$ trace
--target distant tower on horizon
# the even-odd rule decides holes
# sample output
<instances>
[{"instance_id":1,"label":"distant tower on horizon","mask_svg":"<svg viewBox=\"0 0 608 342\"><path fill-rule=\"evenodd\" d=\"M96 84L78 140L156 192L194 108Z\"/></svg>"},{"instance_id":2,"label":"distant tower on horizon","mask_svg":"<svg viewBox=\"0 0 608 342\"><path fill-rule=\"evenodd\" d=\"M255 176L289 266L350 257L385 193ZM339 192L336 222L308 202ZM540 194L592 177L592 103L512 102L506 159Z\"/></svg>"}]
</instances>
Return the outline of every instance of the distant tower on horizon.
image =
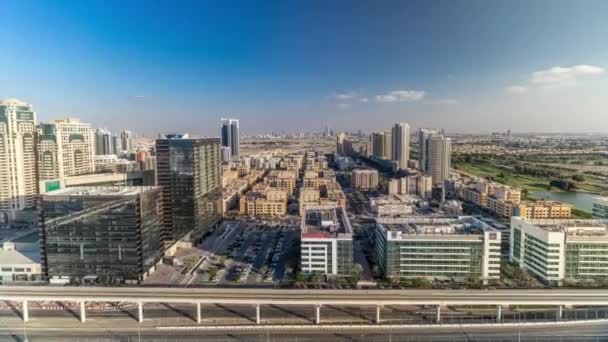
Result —
<instances>
[{"instance_id":1,"label":"distant tower on horizon","mask_svg":"<svg viewBox=\"0 0 608 342\"><path fill-rule=\"evenodd\" d=\"M115 145L112 133L108 129L98 128L95 131L95 155L107 155L116 154Z\"/></svg>"},{"instance_id":2,"label":"distant tower on horizon","mask_svg":"<svg viewBox=\"0 0 608 342\"><path fill-rule=\"evenodd\" d=\"M434 134L439 133L435 130L431 129L426 129L420 128L418 135L418 153L419 167L422 172L427 172L429 168L428 153L429 148L428 147L429 138Z\"/></svg>"},{"instance_id":3,"label":"distant tower on horizon","mask_svg":"<svg viewBox=\"0 0 608 342\"><path fill-rule=\"evenodd\" d=\"M123 130L120 135L121 145L121 150L124 151L132 151L133 149L133 142L132 144L133 138L133 134L132 132L128 130Z\"/></svg>"},{"instance_id":4,"label":"distant tower on horizon","mask_svg":"<svg viewBox=\"0 0 608 342\"><path fill-rule=\"evenodd\" d=\"M428 141L428 173L431 175L433 184L435 186L445 187L445 181L449 178L451 166L451 139L447 138L442 135L431 135Z\"/></svg>"},{"instance_id":5,"label":"distant tower on horizon","mask_svg":"<svg viewBox=\"0 0 608 342\"><path fill-rule=\"evenodd\" d=\"M230 157L237 157L240 153L240 135L239 120L231 118L221 118L221 145L230 148Z\"/></svg>"},{"instance_id":6,"label":"distant tower on horizon","mask_svg":"<svg viewBox=\"0 0 608 342\"><path fill-rule=\"evenodd\" d=\"M398 162L399 169L406 169L409 158L410 150L409 144L410 142L410 126L406 123L396 123L392 129L392 160Z\"/></svg>"}]
</instances>

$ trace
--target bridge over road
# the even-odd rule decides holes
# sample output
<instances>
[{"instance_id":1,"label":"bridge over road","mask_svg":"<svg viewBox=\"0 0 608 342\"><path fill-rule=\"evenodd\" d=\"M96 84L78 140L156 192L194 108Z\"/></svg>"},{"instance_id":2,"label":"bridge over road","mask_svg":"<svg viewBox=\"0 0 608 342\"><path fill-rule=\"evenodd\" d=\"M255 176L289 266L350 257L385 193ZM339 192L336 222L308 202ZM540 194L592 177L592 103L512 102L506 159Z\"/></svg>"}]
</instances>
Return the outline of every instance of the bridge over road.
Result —
<instances>
[{"instance_id":1,"label":"bridge over road","mask_svg":"<svg viewBox=\"0 0 608 342\"><path fill-rule=\"evenodd\" d=\"M560 319L564 307L579 306L599 307L608 305L608 290L549 289L535 290L344 290L260 289L177 288L155 287L79 287L23 286L16 287L4 286L0 288L0 300L22 303L22 317L25 322L29 319L28 303L45 301L72 302L80 303L80 321L86 322L86 304L100 302L122 302L133 303L138 306L138 319L141 323L144 318L144 304L155 303L191 304L196 307L197 322L201 322L201 305L209 304L224 305L250 305L256 308L256 323L260 324L260 306L266 305L281 306L310 306L315 308L315 323L319 325L321 318L321 307L326 306L363 306L376 308L376 322L380 323L381 307L399 305L416 305L435 306L436 323L441 323L441 308L448 306L496 306L496 320L501 321L502 308L515 305L520 306L555 306Z\"/></svg>"}]
</instances>

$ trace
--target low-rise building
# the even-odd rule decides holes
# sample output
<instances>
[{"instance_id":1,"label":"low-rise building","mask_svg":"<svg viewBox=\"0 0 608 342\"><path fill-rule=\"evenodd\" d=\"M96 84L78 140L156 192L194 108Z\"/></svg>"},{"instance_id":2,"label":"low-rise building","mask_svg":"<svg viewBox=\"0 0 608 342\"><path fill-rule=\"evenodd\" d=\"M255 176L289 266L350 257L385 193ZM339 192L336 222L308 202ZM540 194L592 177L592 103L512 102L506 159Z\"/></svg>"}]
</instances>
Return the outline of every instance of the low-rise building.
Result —
<instances>
[{"instance_id":1,"label":"low-rise building","mask_svg":"<svg viewBox=\"0 0 608 342\"><path fill-rule=\"evenodd\" d=\"M351 186L357 189L364 190L376 190L378 187L378 171L370 169L356 169L351 172Z\"/></svg>"},{"instance_id":2,"label":"low-rise building","mask_svg":"<svg viewBox=\"0 0 608 342\"><path fill-rule=\"evenodd\" d=\"M14 242L4 242L0 248L0 284L9 284L13 282L24 282L37 281L42 279L42 274L39 250L32 251L29 253L17 250Z\"/></svg>"},{"instance_id":3,"label":"low-rise building","mask_svg":"<svg viewBox=\"0 0 608 342\"><path fill-rule=\"evenodd\" d=\"M250 191L240 198L240 204L239 208L240 214L258 217L268 217L283 216L287 214L288 207L287 192L279 188L272 187L267 184L258 184Z\"/></svg>"},{"instance_id":4,"label":"low-rise building","mask_svg":"<svg viewBox=\"0 0 608 342\"><path fill-rule=\"evenodd\" d=\"M394 278L423 277L439 279L452 279L460 281L473 278L486 282L492 279L499 279L500 273L500 257L501 235L494 228L475 218L466 216L456 218L440 217L416 216L398 219L390 218L384 219L380 218L376 219L374 257L385 276Z\"/></svg>"},{"instance_id":5,"label":"low-rise building","mask_svg":"<svg viewBox=\"0 0 608 342\"><path fill-rule=\"evenodd\" d=\"M522 217L511 217L510 260L533 274L542 281L551 285L561 285L565 279L575 281L608 278L608 220L584 219L530 219Z\"/></svg>"},{"instance_id":6,"label":"low-rise building","mask_svg":"<svg viewBox=\"0 0 608 342\"><path fill-rule=\"evenodd\" d=\"M565 219L571 217L571 205L557 201L526 201L512 207L510 212L510 216L517 216L532 219ZM501 216L507 216L506 214Z\"/></svg>"},{"instance_id":7,"label":"low-rise building","mask_svg":"<svg viewBox=\"0 0 608 342\"><path fill-rule=\"evenodd\" d=\"M370 205L376 217L405 217L414 214L416 206L421 200L418 196L412 195L387 195L370 199Z\"/></svg>"},{"instance_id":8,"label":"low-rise building","mask_svg":"<svg viewBox=\"0 0 608 342\"><path fill-rule=\"evenodd\" d=\"M348 216L343 208L334 206L309 207L302 216L301 227L301 268L303 273L319 273L327 275L340 276L346 276L351 275L353 264L353 231Z\"/></svg>"}]
</instances>

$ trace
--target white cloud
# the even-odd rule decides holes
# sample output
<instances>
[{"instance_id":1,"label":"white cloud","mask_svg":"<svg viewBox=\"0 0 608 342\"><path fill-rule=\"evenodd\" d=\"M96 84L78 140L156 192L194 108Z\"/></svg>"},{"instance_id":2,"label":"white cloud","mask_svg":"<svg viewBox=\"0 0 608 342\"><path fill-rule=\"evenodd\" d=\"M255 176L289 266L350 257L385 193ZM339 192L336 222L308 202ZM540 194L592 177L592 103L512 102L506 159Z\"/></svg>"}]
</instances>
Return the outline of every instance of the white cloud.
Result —
<instances>
[{"instance_id":1,"label":"white cloud","mask_svg":"<svg viewBox=\"0 0 608 342\"><path fill-rule=\"evenodd\" d=\"M335 95L334 98L337 100L348 100L355 99L357 96L358 95L354 92L350 92L346 93L340 93Z\"/></svg>"},{"instance_id":2,"label":"white cloud","mask_svg":"<svg viewBox=\"0 0 608 342\"><path fill-rule=\"evenodd\" d=\"M350 104L346 103L338 103L338 108L343 110L349 108L350 106Z\"/></svg>"},{"instance_id":3,"label":"white cloud","mask_svg":"<svg viewBox=\"0 0 608 342\"><path fill-rule=\"evenodd\" d=\"M364 97L360 99L360 101L365 103L369 102L369 99L366 97Z\"/></svg>"},{"instance_id":4,"label":"white cloud","mask_svg":"<svg viewBox=\"0 0 608 342\"><path fill-rule=\"evenodd\" d=\"M574 83L576 79L585 76L602 74L606 71L601 67L590 65L576 65L568 67L559 67L559 66L544 70L533 72L529 79L530 84L542 86L553 86Z\"/></svg>"},{"instance_id":5,"label":"white cloud","mask_svg":"<svg viewBox=\"0 0 608 342\"><path fill-rule=\"evenodd\" d=\"M421 100L425 97L426 93L425 91L413 90L397 90L384 94L375 96L375 100L382 103L401 102L406 102L417 101Z\"/></svg>"},{"instance_id":6,"label":"white cloud","mask_svg":"<svg viewBox=\"0 0 608 342\"><path fill-rule=\"evenodd\" d=\"M519 94L523 93L527 91L527 87L519 85L515 85L508 87L505 89L508 93L515 94Z\"/></svg>"}]
</instances>

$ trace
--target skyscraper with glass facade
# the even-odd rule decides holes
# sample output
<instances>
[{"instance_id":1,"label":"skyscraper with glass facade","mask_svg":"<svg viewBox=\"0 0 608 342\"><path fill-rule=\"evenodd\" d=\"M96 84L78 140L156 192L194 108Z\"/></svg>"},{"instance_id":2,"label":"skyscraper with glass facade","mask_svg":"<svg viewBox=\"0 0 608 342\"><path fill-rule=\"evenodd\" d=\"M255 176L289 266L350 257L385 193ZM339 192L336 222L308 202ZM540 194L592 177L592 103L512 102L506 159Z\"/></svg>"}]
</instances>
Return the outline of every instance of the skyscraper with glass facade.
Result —
<instances>
[{"instance_id":1,"label":"skyscraper with glass facade","mask_svg":"<svg viewBox=\"0 0 608 342\"><path fill-rule=\"evenodd\" d=\"M237 119L221 118L221 145L230 148L231 157L239 156L240 152L240 139L239 124L239 120Z\"/></svg>"},{"instance_id":2,"label":"skyscraper with glass facade","mask_svg":"<svg viewBox=\"0 0 608 342\"><path fill-rule=\"evenodd\" d=\"M220 154L220 139L215 138L197 139L191 139L186 135L174 134L165 136L156 141L157 173L157 185L162 186L163 192L164 225L162 233L163 240L170 245L178 241L195 243L201 240L204 234L220 222L222 215L222 199L221 186L222 180Z\"/></svg>"},{"instance_id":3,"label":"skyscraper with glass facade","mask_svg":"<svg viewBox=\"0 0 608 342\"><path fill-rule=\"evenodd\" d=\"M88 279L106 283L122 282L135 283L142 281L152 272L161 260L163 253L161 238L162 219L161 187L133 187L109 186L107 187L75 187L52 191L41 196L40 225L42 266L44 276L53 282L83 281Z\"/></svg>"}]
</instances>

